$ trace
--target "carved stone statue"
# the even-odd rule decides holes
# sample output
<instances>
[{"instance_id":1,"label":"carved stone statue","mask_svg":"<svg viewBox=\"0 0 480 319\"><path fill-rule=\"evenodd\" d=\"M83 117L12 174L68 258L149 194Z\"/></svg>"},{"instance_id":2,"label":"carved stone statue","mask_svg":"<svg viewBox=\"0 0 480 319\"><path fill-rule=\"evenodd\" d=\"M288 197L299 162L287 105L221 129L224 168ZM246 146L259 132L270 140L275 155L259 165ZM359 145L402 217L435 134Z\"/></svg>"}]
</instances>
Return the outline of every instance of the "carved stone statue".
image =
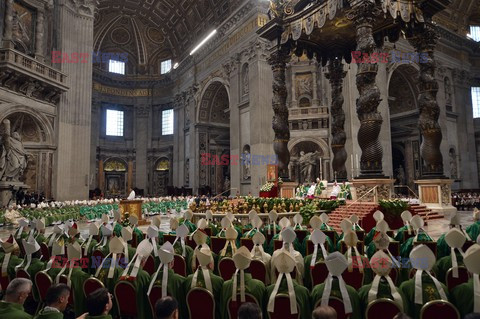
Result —
<instances>
[{"instance_id":1,"label":"carved stone statue","mask_svg":"<svg viewBox=\"0 0 480 319\"><path fill-rule=\"evenodd\" d=\"M444 87L445 85L444 91L445 89L445 96L447 106L452 104L452 90L450 80L448 77L445 77L444 82Z\"/></svg>"},{"instance_id":2,"label":"carved stone statue","mask_svg":"<svg viewBox=\"0 0 480 319\"><path fill-rule=\"evenodd\" d=\"M320 153L318 151L314 152L306 153L306 155L304 151L301 151L300 154L299 162L304 183L305 182L307 182L314 181L313 170L314 167L316 163L317 158Z\"/></svg>"},{"instance_id":3,"label":"carved stone statue","mask_svg":"<svg viewBox=\"0 0 480 319\"><path fill-rule=\"evenodd\" d=\"M243 95L247 95L249 92L249 68L246 64L243 70L243 75L242 73L243 79L242 78L243 83L242 90Z\"/></svg>"},{"instance_id":4,"label":"carved stone statue","mask_svg":"<svg viewBox=\"0 0 480 319\"><path fill-rule=\"evenodd\" d=\"M242 160L243 168L243 176L244 180L246 180L250 179L251 175L251 155L248 150L245 150L243 156Z\"/></svg>"},{"instance_id":5,"label":"carved stone statue","mask_svg":"<svg viewBox=\"0 0 480 319\"><path fill-rule=\"evenodd\" d=\"M454 150L452 150L449 152L450 158L450 174L452 179L456 179L457 177L457 165L456 156Z\"/></svg>"},{"instance_id":6,"label":"carved stone statue","mask_svg":"<svg viewBox=\"0 0 480 319\"><path fill-rule=\"evenodd\" d=\"M399 185L405 185L405 173L404 169L402 165L401 164L397 170L397 180Z\"/></svg>"},{"instance_id":7,"label":"carved stone statue","mask_svg":"<svg viewBox=\"0 0 480 319\"><path fill-rule=\"evenodd\" d=\"M228 191L230 188L230 181L228 176L226 176L224 182L224 191Z\"/></svg>"},{"instance_id":8,"label":"carved stone statue","mask_svg":"<svg viewBox=\"0 0 480 319\"><path fill-rule=\"evenodd\" d=\"M18 132L11 132L10 121L6 119L0 128L1 135L0 146L0 180L3 181L20 181L19 180L27 166L28 160L28 154L25 150L20 136Z\"/></svg>"}]
</instances>

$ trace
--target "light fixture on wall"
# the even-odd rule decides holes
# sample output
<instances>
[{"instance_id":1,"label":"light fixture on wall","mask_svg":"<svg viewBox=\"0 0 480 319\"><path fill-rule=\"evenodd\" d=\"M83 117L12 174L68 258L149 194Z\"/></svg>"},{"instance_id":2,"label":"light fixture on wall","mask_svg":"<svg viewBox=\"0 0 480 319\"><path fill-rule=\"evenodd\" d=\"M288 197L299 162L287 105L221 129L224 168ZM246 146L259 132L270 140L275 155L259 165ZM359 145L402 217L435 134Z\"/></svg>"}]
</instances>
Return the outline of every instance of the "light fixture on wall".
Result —
<instances>
[{"instance_id":1,"label":"light fixture on wall","mask_svg":"<svg viewBox=\"0 0 480 319\"><path fill-rule=\"evenodd\" d=\"M173 65L173 69L177 69L179 65L179 63L177 62Z\"/></svg>"},{"instance_id":2,"label":"light fixture on wall","mask_svg":"<svg viewBox=\"0 0 480 319\"><path fill-rule=\"evenodd\" d=\"M211 38L217 33L217 30L215 29L202 40L190 53L190 55L192 55L198 50Z\"/></svg>"}]
</instances>

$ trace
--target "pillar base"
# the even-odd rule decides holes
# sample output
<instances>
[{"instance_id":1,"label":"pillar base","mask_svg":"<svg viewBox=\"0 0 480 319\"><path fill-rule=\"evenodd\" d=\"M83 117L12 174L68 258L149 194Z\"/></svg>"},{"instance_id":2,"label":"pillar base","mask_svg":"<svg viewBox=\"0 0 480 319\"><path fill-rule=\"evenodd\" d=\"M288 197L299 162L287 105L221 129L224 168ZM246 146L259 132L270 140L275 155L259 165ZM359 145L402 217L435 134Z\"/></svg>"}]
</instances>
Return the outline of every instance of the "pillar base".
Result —
<instances>
[{"instance_id":1,"label":"pillar base","mask_svg":"<svg viewBox=\"0 0 480 319\"><path fill-rule=\"evenodd\" d=\"M365 179L361 178L352 180L351 182L354 187L352 189L352 200L358 200L364 202L376 202L376 204L380 200L390 199L393 189L394 179L387 178ZM378 186L376 190L370 190L376 186Z\"/></svg>"},{"instance_id":2,"label":"pillar base","mask_svg":"<svg viewBox=\"0 0 480 319\"><path fill-rule=\"evenodd\" d=\"M442 213L448 217L451 213L455 213L457 210L451 203L451 185L454 181L450 179L423 179L415 181L419 188L419 198L421 203L436 212Z\"/></svg>"}]
</instances>

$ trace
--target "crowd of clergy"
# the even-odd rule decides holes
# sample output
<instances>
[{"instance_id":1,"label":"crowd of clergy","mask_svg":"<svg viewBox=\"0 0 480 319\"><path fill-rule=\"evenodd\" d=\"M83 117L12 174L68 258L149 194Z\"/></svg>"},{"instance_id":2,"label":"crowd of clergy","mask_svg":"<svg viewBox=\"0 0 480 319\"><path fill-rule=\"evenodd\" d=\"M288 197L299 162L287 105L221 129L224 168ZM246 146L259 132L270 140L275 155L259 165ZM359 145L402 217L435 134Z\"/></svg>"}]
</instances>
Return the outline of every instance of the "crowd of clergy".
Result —
<instances>
[{"instance_id":1,"label":"crowd of clergy","mask_svg":"<svg viewBox=\"0 0 480 319\"><path fill-rule=\"evenodd\" d=\"M413 318L462 318L471 313L480 313L480 211L474 210L474 222L463 230L457 213L450 216L450 230L435 241L427 234L422 218L407 211L402 213L403 227L392 231L379 210L372 215L377 225L367 232L360 225L356 214L342 221L340 235L329 224L329 215L321 214L304 223L300 213L289 219L272 210L264 222L254 210L248 214L249 222L244 226L229 212L217 225L210 210L204 217L193 224L193 212L185 210L181 219L170 217L170 232L161 232L161 216L153 216L145 234L137 227L138 219L132 215L126 224L117 210L102 216L101 220L89 222L88 233L81 234L75 221L54 225L52 233L46 236L44 219L20 220L18 229L1 243L0 262L2 268L0 282L3 299L0 303L0 318L19 319L27 318L54 319L70 316L74 318L89 312L88 304L99 300L99 291L108 292L111 306L102 308L99 313L90 313L87 318L103 319L125 317L145 319L155 318L155 302L168 295L179 301L178 318L237 318L236 312L242 303L251 302L258 304L265 318L311 318L315 307L331 305L337 312L338 318L391 318L401 312ZM46 290L62 282L72 289L64 309L54 308ZM14 291L25 282L31 283L31 289L24 293ZM20 283L16 278L25 278Z\"/></svg>"}]
</instances>

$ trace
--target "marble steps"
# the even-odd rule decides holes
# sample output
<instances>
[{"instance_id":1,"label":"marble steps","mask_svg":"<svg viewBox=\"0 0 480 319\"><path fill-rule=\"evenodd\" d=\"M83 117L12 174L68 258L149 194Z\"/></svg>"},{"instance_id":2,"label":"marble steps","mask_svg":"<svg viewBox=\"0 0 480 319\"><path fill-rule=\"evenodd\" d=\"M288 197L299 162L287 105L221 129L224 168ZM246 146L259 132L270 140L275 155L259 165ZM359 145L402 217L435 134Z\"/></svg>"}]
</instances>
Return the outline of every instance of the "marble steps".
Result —
<instances>
[{"instance_id":1,"label":"marble steps","mask_svg":"<svg viewBox=\"0 0 480 319\"><path fill-rule=\"evenodd\" d=\"M421 216L424 220L427 225L428 220L437 219L441 219L445 217L441 214L437 212L435 212L423 205L415 204L414 204L410 206L410 211L413 215L417 215Z\"/></svg>"},{"instance_id":2,"label":"marble steps","mask_svg":"<svg viewBox=\"0 0 480 319\"><path fill-rule=\"evenodd\" d=\"M369 226L368 231L373 225L373 214L378 208L378 204L370 202L359 202L355 203L347 201L345 205L339 207L335 210L329 214L329 225L333 228L339 233L341 233L340 223L343 219L348 218L355 213L357 215L360 221L360 225L365 229Z\"/></svg>"}]
</instances>

